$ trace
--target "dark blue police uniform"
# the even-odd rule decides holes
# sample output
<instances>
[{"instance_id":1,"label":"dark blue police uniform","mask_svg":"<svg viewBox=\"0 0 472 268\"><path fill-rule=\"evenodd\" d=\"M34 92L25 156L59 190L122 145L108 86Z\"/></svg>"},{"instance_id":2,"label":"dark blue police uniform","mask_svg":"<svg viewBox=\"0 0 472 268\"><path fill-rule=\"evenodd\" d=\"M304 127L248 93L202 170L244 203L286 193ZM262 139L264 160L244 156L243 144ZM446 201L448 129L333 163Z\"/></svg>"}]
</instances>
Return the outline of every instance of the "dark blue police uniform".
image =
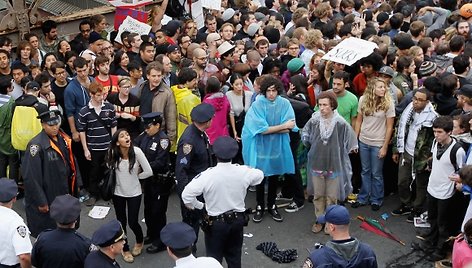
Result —
<instances>
[{"instance_id":1,"label":"dark blue police uniform","mask_svg":"<svg viewBox=\"0 0 472 268\"><path fill-rule=\"evenodd\" d=\"M183 190L188 183L198 174L213 165L212 157L210 147L209 139L206 133L197 128L196 124L190 124L185 130L180 138L178 143L175 175L176 175L178 195L181 196ZM206 103L202 103L193 108L191 112L192 122L203 123L210 121L213 116L215 111L212 105ZM183 221L193 227L196 233L198 239L199 226L202 216L202 211L196 210L189 210L181 201L181 210Z\"/></svg>"},{"instance_id":2,"label":"dark blue police uniform","mask_svg":"<svg viewBox=\"0 0 472 268\"><path fill-rule=\"evenodd\" d=\"M167 249L162 243L160 239L160 232L167 222L166 214L168 206L168 201L171 190L175 182L173 178L170 174L170 149L171 145L168 137L163 130L159 130L157 133L151 136L145 132L141 133L136 139L134 144L142 150L150 164L153 171L153 176L145 180L144 185L144 214L146 221L147 231L147 235L152 242L152 246L145 250L149 253L155 253ZM157 124L162 122L162 113L154 112L141 116L146 127L152 124Z\"/></svg>"},{"instance_id":3,"label":"dark blue police uniform","mask_svg":"<svg viewBox=\"0 0 472 268\"><path fill-rule=\"evenodd\" d=\"M67 228L59 228L52 230L48 230L41 232L32 250L32 264L36 267L54 267L83 268L86 256L90 253L91 242L88 238L77 232L72 224L77 221L80 215L81 209L80 203L78 199L70 195L62 195L55 198L50 207L50 217L57 223L70 226Z\"/></svg>"},{"instance_id":4,"label":"dark blue police uniform","mask_svg":"<svg viewBox=\"0 0 472 268\"><path fill-rule=\"evenodd\" d=\"M111 258L102 251L102 249L110 246L116 243L121 242L123 243L126 238L122 226L118 220L113 220L105 224L100 227L94 233L92 237L92 243L95 245L100 247L101 250L93 251L86 257L85 262L84 268L98 268L96 267L105 268L118 268L121 266L115 261L117 260Z\"/></svg>"}]
</instances>

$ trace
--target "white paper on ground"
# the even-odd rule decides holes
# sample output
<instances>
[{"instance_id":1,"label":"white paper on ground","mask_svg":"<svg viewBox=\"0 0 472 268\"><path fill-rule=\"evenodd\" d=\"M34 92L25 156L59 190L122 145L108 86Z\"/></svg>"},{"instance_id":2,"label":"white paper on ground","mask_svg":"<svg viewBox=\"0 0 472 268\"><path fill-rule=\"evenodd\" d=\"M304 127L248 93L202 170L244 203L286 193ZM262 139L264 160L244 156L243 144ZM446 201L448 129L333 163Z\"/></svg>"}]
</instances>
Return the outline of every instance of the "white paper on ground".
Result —
<instances>
[{"instance_id":1,"label":"white paper on ground","mask_svg":"<svg viewBox=\"0 0 472 268\"><path fill-rule=\"evenodd\" d=\"M104 219L107 215L110 209L110 207L102 206L94 206L90 212L89 212L88 216L94 219Z\"/></svg>"}]
</instances>

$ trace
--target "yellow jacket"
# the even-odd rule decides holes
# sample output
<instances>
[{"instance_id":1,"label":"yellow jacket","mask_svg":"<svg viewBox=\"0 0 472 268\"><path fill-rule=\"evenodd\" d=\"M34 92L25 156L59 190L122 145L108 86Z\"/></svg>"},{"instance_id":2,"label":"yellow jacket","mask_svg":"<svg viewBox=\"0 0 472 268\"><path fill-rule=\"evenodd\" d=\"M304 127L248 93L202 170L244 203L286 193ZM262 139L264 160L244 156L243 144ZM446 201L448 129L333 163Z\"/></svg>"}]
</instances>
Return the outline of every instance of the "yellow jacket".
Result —
<instances>
[{"instance_id":1,"label":"yellow jacket","mask_svg":"<svg viewBox=\"0 0 472 268\"><path fill-rule=\"evenodd\" d=\"M171 86L171 89L175 98L177 109L177 142L172 146L171 150L172 152L176 150L177 144L180 137L188 125L192 124L190 113L194 107L201 103L200 98L193 94L192 91L187 88L181 88L177 85Z\"/></svg>"}]
</instances>

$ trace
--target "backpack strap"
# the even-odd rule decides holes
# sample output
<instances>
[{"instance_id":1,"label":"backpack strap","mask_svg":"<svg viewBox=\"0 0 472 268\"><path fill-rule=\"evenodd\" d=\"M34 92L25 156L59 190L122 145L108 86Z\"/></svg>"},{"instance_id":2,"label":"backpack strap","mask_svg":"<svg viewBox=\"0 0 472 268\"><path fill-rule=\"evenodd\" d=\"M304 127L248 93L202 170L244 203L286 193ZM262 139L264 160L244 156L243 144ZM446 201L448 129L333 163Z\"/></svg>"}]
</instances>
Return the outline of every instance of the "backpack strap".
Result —
<instances>
[{"instance_id":1,"label":"backpack strap","mask_svg":"<svg viewBox=\"0 0 472 268\"><path fill-rule=\"evenodd\" d=\"M457 163L456 155L459 148L462 148L462 146L456 139L456 142L451 149L450 154L450 159L451 163L454 167L455 172L458 172L460 168L459 167Z\"/></svg>"}]
</instances>

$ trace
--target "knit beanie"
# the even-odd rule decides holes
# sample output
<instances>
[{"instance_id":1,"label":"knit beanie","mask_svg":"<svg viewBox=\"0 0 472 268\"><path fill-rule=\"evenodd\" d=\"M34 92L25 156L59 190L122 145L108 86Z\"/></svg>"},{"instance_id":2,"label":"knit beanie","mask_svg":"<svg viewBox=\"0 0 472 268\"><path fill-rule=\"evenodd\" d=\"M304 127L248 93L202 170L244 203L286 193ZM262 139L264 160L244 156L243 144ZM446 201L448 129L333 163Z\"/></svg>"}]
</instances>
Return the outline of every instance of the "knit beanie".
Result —
<instances>
[{"instance_id":1,"label":"knit beanie","mask_svg":"<svg viewBox=\"0 0 472 268\"><path fill-rule=\"evenodd\" d=\"M433 62L427 61L426 61L422 63L419 69L419 73L420 77L425 77L430 75L434 73L437 69L437 64Z\"/></svg>"}]
</instances>

